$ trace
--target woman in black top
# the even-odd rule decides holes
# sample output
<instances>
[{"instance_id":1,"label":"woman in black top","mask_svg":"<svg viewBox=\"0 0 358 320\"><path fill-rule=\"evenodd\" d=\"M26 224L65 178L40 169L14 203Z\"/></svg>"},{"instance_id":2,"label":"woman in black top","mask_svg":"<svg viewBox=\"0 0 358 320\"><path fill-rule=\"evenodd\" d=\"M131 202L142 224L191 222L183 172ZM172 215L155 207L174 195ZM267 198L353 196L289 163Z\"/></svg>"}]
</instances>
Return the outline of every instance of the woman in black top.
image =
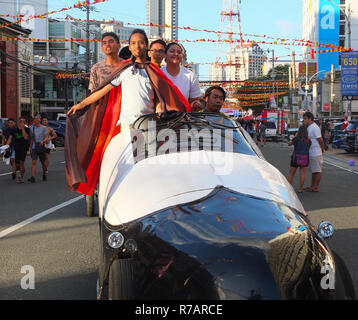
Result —
<instances>
[{"instance_id":1,"label":"woman in black top","mask_svg":"<svg viewBox=\"0 0 358 320\"><path fill-rule=\"evenodd\" d=\"M289 183L292 184L294 177L298 167L300 168L300 181L298 193L302 193L306 175L306 170L309 163L309 149L311 145L311 142L308 136L307 126L303 125L299 128L297 135L287 144L294 145L294 149L293 153L291 157L290 171L288 179Z\"/></svg>"}]
</instances>

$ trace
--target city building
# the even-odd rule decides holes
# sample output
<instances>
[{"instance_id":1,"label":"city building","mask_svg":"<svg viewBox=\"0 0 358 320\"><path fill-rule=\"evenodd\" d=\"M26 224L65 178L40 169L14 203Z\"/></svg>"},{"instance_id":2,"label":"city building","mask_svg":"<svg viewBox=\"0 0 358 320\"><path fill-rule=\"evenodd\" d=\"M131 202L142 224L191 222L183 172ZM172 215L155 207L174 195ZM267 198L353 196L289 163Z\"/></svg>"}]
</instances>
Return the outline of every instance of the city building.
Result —
<instances>
[{"instance_id":1,"label":"city building","mask_svg":"<svg viewBox=\"0 0 358 320\"><path fill-rule=\"evenodd\" d=\"M272 68L272 59L266 59L263 66L263 76L266 76ZM283 66L287 65L292 66L292 60L275 60L274 63L274 67ZM295 60L296 70L299 70L299 66L302 61L301 61Z\"/></svg>"},{"instance_id":2,"label":"city building","mask_svg":"<svg viewBox=\"0 0 358 320\"><path fill-rule=\"evenodd\" d=\"M332 49L322 46L331 44L349 49L349 42L352 50L358 50L358 38L352 36L358 33L358 25L356 22L358 19L358 1L354 0L303 0L303 24L302 35L304 40L312 41L313 44L319 43L321 47L303 47L303 61L313 62L317 63L317 78L321 80L318 90L318 100L320 104L317 109L319 114L328 116L329 112L327 105L332 96L339 100L340 91L331 93L327 96L329 89L323 87L329 85L327 81L323 81L331 71L332 64L335 70L340 70L341 62L341 56L339 52L312 53L312 49L316 51L330 49ZM352 114L358 114L358 101L352 101ZM351 20L351 34L349 37L348 18ZM344 112L348 109L345 101ZM338 77L335 77L337 82Z\"/></svg>"},{"instance_id":3,"label":"city building","mask_svg":"<svg viewBox=\"0 0 358 320\"><path fill-rule=\"evenodd\" d=\"M9 40L5 40L6 37L11 38L26 38L31 34L31 30L22 27L16 24L11 24L0 29L0 114L0 118L12 118L16 119L21 115L27 115L31 114L31 104L33 80L32 73L33 73L32 64L32 48L31 43L22 41ZM14 21L0 18L1 25L10 23Z\"/></svg>"},{"instance_id":4,"label":"city building","mask_svg":"<svg viewBox=\"0 0 358 320\"><path fill-rule=\"evenodd\" d=\"M242 46L237 46L234 50L231 55L226 55L226 62L213 64L210 67L210 81L242 81L247 80L254 79L263 75L263 68L266 58L264 50L260 48L257 44L246 44Z\"/></svg>"},{"instance_id":5,"label":"city building","mask_svg":"<svg viewBox=\"0 0 358 320\"><path fill-rule=\"evenodd\" d=\"M147 24L149 25L147 29L148 36L151 38L161 38L166 41L178 40L178 28L166 28L150 26L149 24L153 24L161 26L167 25L175 27L179 26L178 25L178 0L146 0L147 20Z\"/></svg>"},{"instance_id":6,"label":"city building","mask_svg":"<svg viewBox=\"0 0 358 320\"><path fill-rule=\"evenodd\" d=\"M125 27L123 23L124 22L112 20L115 22L113 23L100 24L99 29L100 27L100 34L104 34L102 33L109 32L113 32L117 34L121 43L122 47L127 46L128 44L129 39L130 35L135 28L129 27ZM100 44L99 46L97 61L99 61L105 59L105 56L101 50Z\"/></svg>"}]
</instances>

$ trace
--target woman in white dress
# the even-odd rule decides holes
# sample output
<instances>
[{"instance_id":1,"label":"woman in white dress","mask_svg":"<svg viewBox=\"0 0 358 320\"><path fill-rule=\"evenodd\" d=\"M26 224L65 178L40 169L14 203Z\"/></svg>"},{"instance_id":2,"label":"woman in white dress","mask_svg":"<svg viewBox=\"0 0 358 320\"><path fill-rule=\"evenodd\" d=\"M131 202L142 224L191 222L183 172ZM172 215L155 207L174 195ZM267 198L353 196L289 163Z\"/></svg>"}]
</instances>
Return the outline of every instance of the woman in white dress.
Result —
<instances>
[{"instance_id":1,"label":"woman in white dress","mask_svg":"<svg viewBox=\"0 0 358 320\"><path fill-rule=\"evenodd\" d=\"M168 44L165 49L165 57L166 65L161 68L163 72L178 88L191 105L194 111L199 111L202 107L200 102L201 92L198 79L196 75L191 71L181 65L183 57L183 47L179 44L174 42Z\"/></svg>"}]
</instances>

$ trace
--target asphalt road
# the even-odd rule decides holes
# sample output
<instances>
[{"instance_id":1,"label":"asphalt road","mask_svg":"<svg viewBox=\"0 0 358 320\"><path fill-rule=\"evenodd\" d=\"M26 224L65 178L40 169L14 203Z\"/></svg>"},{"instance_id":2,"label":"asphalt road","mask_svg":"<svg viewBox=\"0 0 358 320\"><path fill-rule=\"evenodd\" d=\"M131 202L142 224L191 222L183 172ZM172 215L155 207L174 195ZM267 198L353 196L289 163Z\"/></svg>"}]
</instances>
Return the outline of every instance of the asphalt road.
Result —
<instances>
[{"instance_id":1,"label":"asphalt road","mask_svg":"<svg viewBox=\"0 0 358 320\"><path fill-rule=\"evenodd\" d=\"M85 217L85 201L79 194L69 192L65 183L63 151L59 150L51 154L51 162L47 182L41 180L41 169L38 163L37 181L33 184L26 182L20 185L11 180L10 168L0 163L0 253L0 299L37 299L41 300L76 299L95 299L99 246L98 219ZM334 224L336 231L332 239L328 240L330 247L340 254L350 270L356 288L358 288L358 200L357 192L358 175L344 169L342 165L336 166L325 164L320 193L304 193L299 196L313 224L317 225L323 220L329 220ZM289 149L284 143L270 143L262 149L266 159L280 170L287 176L289 168ZM35 289L22 290L21 281L28 271L21 273L22 266L32 266L35 273ZM30 168L30 157L26 161L26 181L29 176ZM17 225L25 221L29 224ZM298 183L298 175L294 183ZM74 203L67 203L72 199ZM329 162L334 164L334 159Z\"/></svg>"}]
</instances>

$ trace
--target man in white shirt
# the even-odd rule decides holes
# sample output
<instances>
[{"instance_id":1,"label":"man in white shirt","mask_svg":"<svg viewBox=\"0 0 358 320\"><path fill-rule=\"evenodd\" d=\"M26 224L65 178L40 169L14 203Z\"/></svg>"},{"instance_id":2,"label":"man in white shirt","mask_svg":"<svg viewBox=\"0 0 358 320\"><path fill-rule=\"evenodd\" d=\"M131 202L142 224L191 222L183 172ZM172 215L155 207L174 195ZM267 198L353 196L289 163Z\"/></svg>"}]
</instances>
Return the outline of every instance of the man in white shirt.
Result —
<instances>
[{"instance_id":1,"label":"man in white shirt","mask_svg":"<svg viewBox=\"0 0 358 320\"><path fill-rule=\"evenodd\" d=\"M305 125L307 125L308 135L311 142L311 146L309 152L309 168L312 173L312 182L310 187L305 188L306 191L315 192L319 192L319 186L322 176L322 170L323 158L322 154L324 153L324 143L319 126L314 122L314 115L310 112L306 112L303 116L303 120Z\"/></svg>"},{"instance_id":2,"label":"man in white shirt","mask_svg":"<svg viewBox=\"0 0 358 320\"><path fill-rule=\"evenodd\" d=\"M121 84L122 86L122 105L120 118L122 129L127 127L142 115L152 113L155 111L154 100L154 91L147 73L144 68L140 68L140 64L146 63L146 56L148 45L148 39L143 30L136 30L132 32L129 42L129 48L137 63L139 64L137 68L132 67L128 68L124 71L116 78L100 90L95 92L80 103L74 106L69 110L68 115L74 113L95 102L101 98L113 88Z\"/></svg>"}]
</instances>

